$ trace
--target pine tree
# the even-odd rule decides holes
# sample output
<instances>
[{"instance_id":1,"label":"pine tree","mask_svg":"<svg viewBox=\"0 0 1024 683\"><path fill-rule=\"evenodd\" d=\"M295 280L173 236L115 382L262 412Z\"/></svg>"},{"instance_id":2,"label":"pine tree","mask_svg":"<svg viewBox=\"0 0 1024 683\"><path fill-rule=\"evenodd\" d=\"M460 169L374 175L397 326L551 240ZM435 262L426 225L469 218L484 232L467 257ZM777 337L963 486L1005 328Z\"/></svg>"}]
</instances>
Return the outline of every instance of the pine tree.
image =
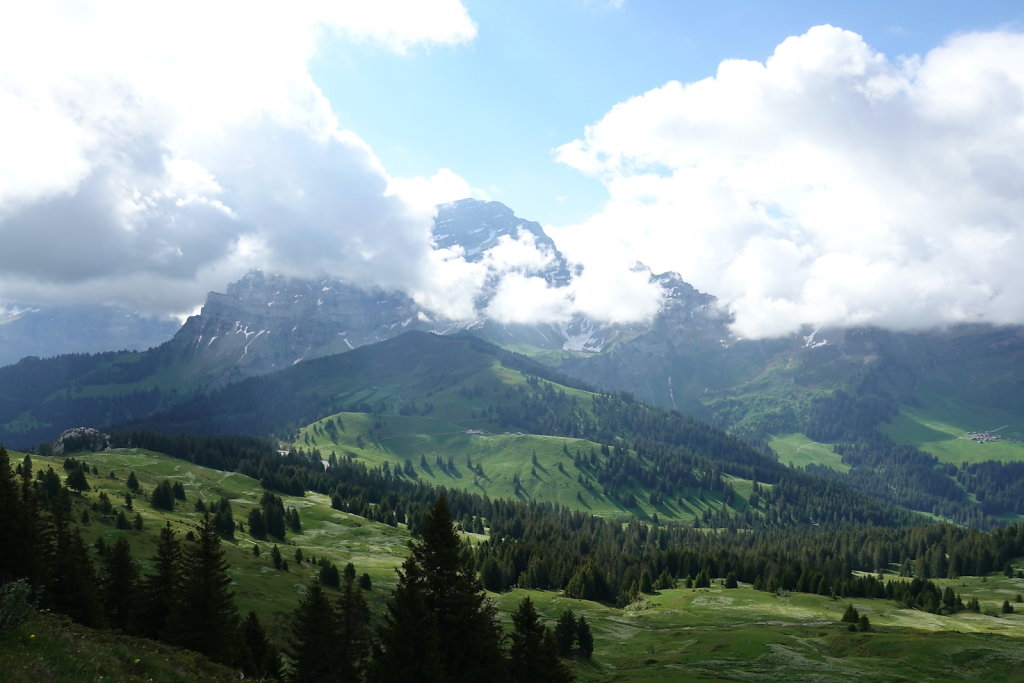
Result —
<instances>
[{"instance_id":1,"label":"pine tree","mask_svg":"<svg viewBox=\"0 0 1024 683\"><path fill-rule=\"evenodd\" d=\"M258 539L265 540L267 535L266 525L263 514L259 508L253 508L249 513L248 517L249 531L251 536Z\"/></svg>"},{"instance_id":2,"label":"pine tree","mask_svg":"<svg viewBox=\"0 0 1024 683\"><path fill-rule=\"evenodd\" d=\"M90 490L90 486L88 483L85 472L81 467L76 466L71 468L68 472L66 484L67 487L79 493Z\"/></svg>"},{"instance_id":3,"label":"pine tree","mask_svg":"<svg viewBox=\"0 0 1024 683\"><path fill-rule=\"evenodd\" d=\"M160 638L164 637L169 617L176 602L176 597L181 587L182 576L181 569L181 547L169 522L161 530L157 543L157 548L151 562L156 571L143 579L139 622L141 633L150 638Z\"/></svg>"},{"instance_id":4,"label":"pine tree","mask_svg":"<svg viewBox=\"0 0 1024 683\"><path fill-rule=\"evenodd\" d=\"M96 590L96 573L89 553L76 527L71 525L71 504L66 491L62 487L52 500L51 507L52 540L48 545L48 551L43 559L46 564L48 579L46 595L48 606L87 626L95 626L100 622L102 609Z\"/></svg>"},{"instance_id":5,"label":"pine tree","mask_svg":"<svg viewBox=\"0 0 1024 683\"><path fill-rule=\"evenodd\" d=\"M280 570L282 567L282 556L277 544L273 544L271 552L271 559L275 569Z\"/></svg>"},{"instance_id":6,"label":"pine tree","mask_svg":"<svg viewBox=\"0 0 1024 683\"><path fill-rule=\"evenodd\" d=\"M174 510L174 500L173 490L169 480L164 479L153 490L150 497L150 501L153 508L165 510Z\"/></svg>"},{"instance_id":7,"label":"pine tree","mask_svg":"<svg viewBox=\"0 0 1024 683\"><path fill-rule=\"evenodd\" d=\"M276 679L281 677L281 667L280 656L267 637L265 630L255 612L250 611L242 622L240 629L240 640L238 664L246 676L259 679Z\"/></svg>"},{"instance_id":8,"label":"pine tree","mask_svg":"<svg viewBox=\"0 0 1024 683\"><path fill-rule=\"evenodd\" d=\"M124 537L120 537L112 547L108 548L103 558L104 560L100 578L101 594L106 619L109 626L127 633L134 632L134 618L137 607L136 601L139 585L139 573L138 568L131 554L130 545Z\"/></svg>"},{"instance_id":9,"label":"pine tree","mask_svg":"<svg viewBox=\"0 0 1024 683\"><path fill-rule=\"evenodd\" d=\"M527 596L520 602L519 606L512 616L513 626L509 656L509 672L512 680L524 683L547 681L556 682L572 680L570 673L558 658L558 647L554 638L550 632L541 622L531 599Z\"/></svg>"},{"instance_id":10,"label":"pine tree","mask_svg":"<svg viewBox=\"0 0 1024 683\"><path fill-rule=\"evenodd\" d=\"M422 588L423 578L421 569L413 557L408 557L398 571L398 584L387 601L385 614L377 631L377 637L374 643L372 663L368 679L376 683L390 683L396 681L416 681L420 683L443 683L445 679L440 651L440 636L435 615L428 607L425 594Z\"/></svg>"},{"instance_id":11,"label":"pine tree","mask_svg":"<svg viewBox=\"0 0 1024 683\"><path fill-rule=\"evenodd\" d=\"M210 517L207 513L196 529L196 540L185 549L183 564L183 587L172 618L171 630L173 643L205 654L216 661L227 662L232 660L233 639L237 631L238 615L229 587L232 582L224 556L219 535Z\"/></svg>"},{"instance_id":12,"label":"pine tree","mask_svg":"<svg viewBox=\"0 0 1024 683\"><path fill-rule=\"evenodd\" d=\"M362 680L370 652L370 610L360 590L356 588L354 579L346 573L341 592L337 602L338 626L337 650L340 662L339 680L352 681Z\"/></svg>"},{"instance_id":13,"label":"pine tree","mask_svg":"<svg viewBox=\"0 0 1024 683\"><path fill-rule=\"evenodd\" d=\"M394 658L413 666L426 640L435 639L438 672L429 661L419 677L440 675L442 681L500 681L505 674L504 657L500 646L501 634L494 607L487 600L470 555L455 532L446 498L440 496L420 525L421 541L410 544L412 552L399 573L399 582L389 606L381 637L384 660ZM419 635L412 644L396 636L411 626L404 623L408 619L418 626ZM419 603L425 608L427 617L416 613ZM411 614L400 614L407 609Z\"/></svg>"},{"instance_id":14,"label":"pine tree","mask_svg":"<svg viewBox=\"0 0 1024 683\"><path fill-rule=\"evenodd\" d=\"M559 656L564 657L570 657L573 646L577 638L577 624L575 615L571 609L568 609L563 612L558 621L555 628L554 633L556 644Z\"/></svg>"},{"instance_id":15,"label":"pine tree","mask_svg":"<svg viewBox=\"0 0 1024 683\"><path fill-rule=\"evenodd\" d=\"M130 472L126 481L126 485L129 490L134 493L139 492L140 488L140 484L134 471L130 471Z\"/></svg>"},{"instance_id":16,"label":"pine tree","mask_svg":"<svg viewBox=\"0 0 1024 683\"><path fill-rule=\"evenodd\" d=\"M847 623L856 624L859 618L859 613L850 602L845 610L843 615L840 621Z\"/></svg>"},{"instance_id":17,"label":"pine tree","mask_svg":"<svg viewBox=\"0 0 1024 683\"><path fill-rule=\"evenodd\" d=\"M292 677L294 681L307 682L337 680L340 665L337 648L338 632L338 620L335 610L319 582L313 581L307 589L306 593L299 605L292 614L288 629L288 654L292 662Z\"/></svg>"},{"instance_id":18,"label":"pine tree","mask_svg":"<svg viewBox=\"0 0 1024 683\"><path fill-rule=\"evenodd\" d=\"M582 614L577 623L577 640L579 644L582 655L588 659L592 656L594 649L594 640L588 623Z\"/></svg>"}]
</instances>

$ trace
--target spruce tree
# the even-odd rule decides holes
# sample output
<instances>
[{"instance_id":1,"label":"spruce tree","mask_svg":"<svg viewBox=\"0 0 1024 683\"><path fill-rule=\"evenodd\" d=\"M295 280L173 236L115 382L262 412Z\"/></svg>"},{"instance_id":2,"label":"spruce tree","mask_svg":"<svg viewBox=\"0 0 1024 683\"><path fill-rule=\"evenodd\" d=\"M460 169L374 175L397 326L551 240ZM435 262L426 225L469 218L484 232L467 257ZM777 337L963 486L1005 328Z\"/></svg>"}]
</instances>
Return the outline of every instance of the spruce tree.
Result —
<instances>
[{"instance_id":1,"label":"spruce tree","mask_svg":"<svg viewBox=\"0 0 1024 683\"><path fill-rule=\"evenodd\" d=\"M411 543L412 552L399 573L399 582L390 602L381 636L384 659L396 658L413 666L427 639L436 639L436 654L439 671L435 671L431 660L417 676L422 680L436 680L435 675L446 681L494 681L503 679L505 674L504 655L501 649L501 633L494 608L487 599L475 569L472 558L455 531L446 498L442 495L435 502L421 524L419 541ZM420 634L409 640L397 636L419 622L424 622L416 630ZM417 614L420 603L427 615Z\"/></svg>"},{"instance_id":2,"label":"spruce tree","mask_svg":"<svg viewBox=\"0 0 1024 683\"><path fill-rule=\"evenodd\" d=\"M143 579L139 623L142 634L150 638L163 638L172 609L181 586L182 577L181 568L181 548L169 521L161 530L158 538L156 551L151 561L156 573L147 576Z\"/></svg>"},{"instance_id":3,"label":"spruce tree","mask_svg":"<svg viewBox=\"0 0 1024 683\"><path fill-rule=\"evenodd\" d=\"M519 606L512 616L513 626L509 656L509 672L512 680L523 683L529 683L545 681L557 682L572 680L571 675L558 658L558 647L554 638L550 632L541 622L531 599L527 596L520 602Z\"/></svg>"},{"instance_id":4,"label":"spruce tree","mask_svg":"<svg viewBox=\"0 0 1024 683\"><path fill-rule=\"evenodd\" d=\"M130 545L124 537L120 537L114 545L108 548L103 557L103 565L100 578L101 594L107 625L126 633L134 632L135 615L138 607L137 596L139 585L139 571L131 552Z\"/></svg>"},{"instance_id":5,"label":"spruce tree","mask_svg":"<svg viewBox=\"0 0 1024 683\"><path fill-rule=\"evenodd\" d=\"M408 557L398 571L398 584L387 601L385 614L377 630L377 637L373 646L373 659L368 679L376 683L390 683L394 681L417 681L421 683L443 683L445 679L440 651L440 637L435 614L428 608L425 592L422 588L423 578L421 569L413 557Z\"/></svg>"},{"instance_id":6,"label":"spruce tree","mask_svg":"<svg viewBox=\"0 0 1024 683\"><path fill-rule=\"evenodd\" d=\"M338 621L336 612L320 583L314 580L307 589L306 593L299 605L293 612L288 627L288 654L291 660L292 672L291 679L300 682L311 682L337 680L340 665L337 647L338 633Z\"/></svg>"},{"instance_id":7,"label":"spruce tree","mask_svg":"<svg viewBox=\"0 0 1024 683\"><path fill-rule=\"evenodd\" d=\"M337 649L340 660L339 679L349 681L362 680L369 655L370 637L370 611L361 591L356 587L354 579L346 571L341 593L337 601L338 631Z\"/></svg>"},{"instance_id":8,"label":"spruce tree","mask_svg":"<svg viewBox=\"0 0 1024 683\"><path fill-rule=\"evenodd\" d=\"M250 611L241 624L240 631L239 656L237 662L246 676L259 679L278 679L281 675L281 666L280 657L276 649L272 646L260 621L255 612Z\"/></svg>"},{"instance_id":9,"label":"spruce tree","mask_svg":"<svg viewBox=\"0 0 1024 683\"><path fill-rule=\"evenodd\" d=\"M577 623L577 640L579 644L582 655L588 659L592 656L594 649L594 640L588 623L582 614Z\"/></svg>"},{"instance_id":10,"label":"spruce tree","mask_svg":"<svg viewBox=\"0 0 1024 683\"><path fill-rule=\"evenodd\" d=\"M195 541L185 549L183 561L183 586L171 620L172 641L176 644L205 654L216 661L227 662L232 660L238 617L232 594L229 589L231 581L220 538L208 512L196 528Z\"/></svg>"},{"instance_id":11,"label":"spruce tree","mask_svg":"<svg viewBox=\"0 0 1024 683\"><path fill-rule=\"evenodd\" d=\"M87 626L95 626L100 624L102 609L96 590L96 573L88 550L75 526L71 522L71 503L66 491L62 487L52 500L51 507L52 533L45 557L48 578L46 596L48 606Z\"/></svg>"},{"instance_id":12,"label":"spruce tree","mask_svg":"<svg viewBox=\"0 0 1024 683\"><path fill-rule=\"evenodd\" d=\"M577 635L577 628L576 617L571 609L568 609L563 612L558 621L555 628L554 633L556 644L559 656L564 657L570 657Z\"/></svg>"}]
</instances>

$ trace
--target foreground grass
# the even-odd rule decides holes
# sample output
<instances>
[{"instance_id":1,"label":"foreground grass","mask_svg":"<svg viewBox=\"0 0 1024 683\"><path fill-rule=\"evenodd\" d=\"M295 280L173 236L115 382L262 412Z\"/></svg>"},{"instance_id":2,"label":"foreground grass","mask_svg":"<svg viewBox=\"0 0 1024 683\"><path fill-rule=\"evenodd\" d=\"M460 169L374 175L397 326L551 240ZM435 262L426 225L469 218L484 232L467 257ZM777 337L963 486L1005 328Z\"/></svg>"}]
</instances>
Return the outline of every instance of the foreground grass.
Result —
<instances>
[{"instance_id":1,"label":"foreground grass","mask_svg":"<svg viewBox=\"0 0 1024 683\"><path fill-rule=\"evenodd\" d=\"M215 663L191 651L178 649L163 643L82 627L59 615L39 613L0 638L0 679L9 683L35 683L46 680L69 681L149 681L175 683L211 682L237 680L237 672Z\"/></svg>"},{"instance_id":2,"label":"foreground grass","mask_svg":"<svg viewBox=\"0 0 1024 683\"><path fill-rule=\"evenodd\" d=\"M567 607L588 618L597 641L594 659L572 662L580 681L765 680L1024 680L1024 614L999 614L1003 600L1022 608L1015 595L1024 592L1024 579L993 575L936 581L960 593L964 601L977 597L983 612L942 616L901 608L886 600L853 600L855 607L871 619L872 633L848 633L839 621L848 601L808 594L774 595L743 586L727 591L716 582L710 589L669 589L622 609L564 597L561 593L518 590L494 597L507 631L511 630L510 615L524 595L530 595L550 625ZM408 532L333 510L325 496L310 493L302 497L284 497L285 505L299 509L304 531L278 544L291 565L289 572L274 570L268 555L272 542L256 541L241 531L224 545L240 611L256 610L276 642L283 642L285 619L316 572L309 562L294 563L294 550L301 548L305 556L326 557L340 566L349 561L372 576L375 590L368 596L376 612L394 584L394 569L405 556ZM224 671L189 653L177 653L165 645L83 630L52 615L40 615L0 641L0 680L47 680L223 680ZM144 518L144 531L120 531L96 517L83 530L90 542L127 537L146 571L156 531L169 520L182 536L199 517L193 506L198 498L210 503L225 495L231 502L236 520L242 520L263 493L255 479L212 470L143 450L118 450L77 456L101 472L88 478L95 489L75 501L78 515L104 491L116 505L123 500L128 472L134 471L147 492L164 478L182 482L188 501L173 512L154 511L142 497L133 506ZM37 469L51 464L60 472L61 459L33 458ZM251 552L254 543L262 549L258 557Z\"/></svg>"}]
</instances>

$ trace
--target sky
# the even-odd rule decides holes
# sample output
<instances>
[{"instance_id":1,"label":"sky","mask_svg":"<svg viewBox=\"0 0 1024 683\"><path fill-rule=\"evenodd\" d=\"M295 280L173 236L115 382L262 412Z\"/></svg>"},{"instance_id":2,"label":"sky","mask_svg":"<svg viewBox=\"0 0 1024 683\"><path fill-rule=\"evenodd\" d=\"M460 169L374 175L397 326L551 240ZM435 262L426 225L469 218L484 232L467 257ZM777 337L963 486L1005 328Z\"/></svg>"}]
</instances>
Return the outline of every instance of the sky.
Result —
<instances>
[{"instance_id":1,"label":"sky","mask_svg":"<svg viewBox=\"0 0 1024 683\"><path fill-rule=\"evenodd\" d=\"M733 312L738 336L784 335L805 326L868 325L914 330L960 322L1024 323L1024 291L1019 274L1024 246L1024 9L1019 2L644 2L640 0L420 0L178 3L96 2L5 3L0 10L0 303L110 303L153 314L186 314L252 267L299 276L324 274L406 292L443 316L550 322L581 312L605 320L637 320L654 314L662 296L635 264L678 273ZM474 264L456 249L435 250L429 237L434 205L467 196L504 202L526 220L536 220L582 271L567 288L552 291L537 275L545 258L526 237ZM474 311L475 294L497 275L504 306Z\"/></svg>"}]
</instances>

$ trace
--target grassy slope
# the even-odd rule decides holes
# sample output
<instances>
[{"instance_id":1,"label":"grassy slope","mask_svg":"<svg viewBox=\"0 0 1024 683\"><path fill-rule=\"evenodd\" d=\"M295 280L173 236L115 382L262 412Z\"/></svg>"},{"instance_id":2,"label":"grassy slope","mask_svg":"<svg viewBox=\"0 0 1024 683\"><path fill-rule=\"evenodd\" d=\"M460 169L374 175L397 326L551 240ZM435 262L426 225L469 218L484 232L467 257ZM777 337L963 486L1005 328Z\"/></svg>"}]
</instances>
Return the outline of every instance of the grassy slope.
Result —
<instances>
[{"instance_id":1,"label":"grassy slope","mask_svg":"<svg viewBox=\"0 0 1024 683\"><path fill-rule=\"evenodd\" d=\"M903 407L897 417L880 428L898 443L915 445L933 454L942 461L956 464L996 460L1007 462L1024 460L1024 426L1019 415L997 409L955 402L947 395L928 393L922 395L919 407ZM979 444L966 438L967 433L1000 429L997 433L1011 440Z\"/></svg>"},{"instance_id":2,"label":"grassy slope","mask_svg":"<svg viewBox=\"0 0 1024 683\"><path fill-rule=\"evenodd\" d=\"M576 468L573 457L578 453L588 458L593 451L600 459L600 445L586 440L519 433L467 433L467 421L472 428L479 428L467 419L450 422L432 417L388 416L377 419L364 413L340 413L299 429L295 446L306 448L318 448L325 459L333 452L340 457L348 455L371 466L389 465L393 471L411 464L415 480L476 492L489 497L550 502L604 517L623 518L634 516L649 518L656 513L662 521L691 521L708 507L721 508L721 496L715 493L691 491L691 495L656 506L648 502L647 491L635 490L636 506L626 508L602 493L602 487L588 467ZM730 481L743 500L751 494L751 481L735 478ZM332 433L326 427L330 420L344 428ZM442 409L449 415L462 416L449 404ZM513 481L517 475L521 484L517 492ZM437 458L441 459L445 467L438 467ZM455 468L447 467L450 458Z\"/></svg>"},{"instance_id":3,"label":"grassy slope","mask_svg":"<svg viewBox=\"0 0 1024 683\"><path fill-rule=\"evenodd\" d=\"M291 569L288 573L275 570L269 558L274 541L257 541L246 533L236 532L234 540L222 543L231 571L237 603L241 612L256 611L272 633L281 634L281 616L295 608L305 587L317 572L307 561L298 567L294 559L295 549L301 548L305 557L326 557L340 567L352 561L359 573L369 572L375 586L389 591L395 580L394 569L404 557L409 536L407 532L332 509L326 496L308 492L303 498L282 496L286 507L297 507L304 527L300 534L289 533L284 544L278 544ZM88 543L102 535L108 543L123 535L131 542L134 555L146 571L155 549L155 534L169 520L181 538L202 515L193 509L198 497L210 504L225 495L231 502L236 523L243 522L262 494L259 482L246 476L209 469L147 451L124 449L76 456L100 471L100 476L88 477L94 491L87 492L79 503L88 504L97 500L100 492L106 492L116 507L122 509L128 473L134 471L144 491L150 491L163 479L182 482L186 492L186 503L179 502L174 512L155 510L143 499L136 499L130 518L136 511L143 515L145 526L143 531L121 531L103 522L92 512L92 523L81 528ZM33 457L36 469L51 465L63 475L60 458ZM261 548L260 557L255 557L252 552L254 543ZM117 479L108 478L111 471Z\"/></svg>"},{"instance_id":4,"label":"grassy slope","mask_svg":"<svg viewBox=\"0 0 1024 683\"><path fill-rule=\"evenodd\" d=\"M623 610L602 607L549 592L517 591L499 597L503 614L513 609L525 594L531 597L551 624L565 608L586 616L594 631L596 647L593 661L578 663L576 670L581 681L748 680L752 681L819 680L1019 680L1024 658L1024 615L997 616L964 614L943 617L897 607L882 600L855 600L854 605L872 621L872 633L848 633L839 621L848 602L812 595L798 594L778 596L744 587L728 591L715 584L709 589L670 589ZM982 603L985 608L997 609L1002 599ZM999 580L991 579L992 585L1004 585Z\"/></svg>"},{"instance_id":5,"label":"grassy slope","mask_svg":"<svg viewBox=\"0 0 1024 683\"><path fill-rule=\"evenodd\" d=\"M517 591L496 597L507 630L510 614L524 595L531 594L542 614L553 622L566 607L586 616L595 633L597 650L593 661L573 664L581 681L628 681L729 679L734 680L969 680L1014 679L1024 662L1024 613L998 616L999 605L1024 591L1024 580L1004 578L1002 574L937 582L961 593L965 601L975 595L987 614L962 614L944 617L899 608L883 600L855 600L856 608L870 617L876 633L846 634L837 623L847 602L806 594L778 596L746 588L670 589L623 610L566 598L557 593ZM0 663L15 681L52 677L65 680L97 679L97 669L107 678L168 680L217 680L222 671L187 653L178 653L163 645L85 631L48 616L22 626L0 642ZM125 477L133 470L147 491L164 478L183 482L189 502L173 513L154 511L141 499L134 506L145 517L145 532L122 532L96 520L84 530L87 538L127 536L143 566L154 548L150 536L168 519L182 532L198 515L192 511L196 496L211 502L223 494L231 499L236 520L243 518L260 494L258 483L246 477L211 470L144 451L124 450L76 456L99 468L102 476L89 478L95 489L80 502L95 500L100 489L123 500ZM373 577L375 589L371 602L377 610L394 581L393 569L405 554L406 532L332 510L323 497L309 494L303 498L285 497L285 503L300 508L304 531L288 538L307 554L323 555L340 564L350 560ZM286 573L273 570L266 553L271 544L261 542L262 557L253 558L251 538L239 533L236 543L224 543L241 611L256 610L275 638L282 638L282 616L293 608L313 573L308 564ZM61 464L58 459L35 458L36 467Z\"/></svg>"},{"instance_id":6,"label":"grassy slope","mask_svg":"<svg viewBox=\"0 0 1024 683\"><path fill-rule=\"evenodd\" d=\"M769 438L769 445L778 454L780 461L795 467L803 467L810 464L824 465L841 472L848 472L850 467L841 461L841 457L832 451L832 445L815 442L802 434L794 434L775 435Z\"/></svg>"},{"instance_id":7,"label":"grassy slope","mask_svg":"<svg viewBox=\"0 0 1024 683\"><path fill-rule=\"evenodd\" d=\"M237 681L237 671L212 662L198 654L153 641L84 628L56 614L38 614L0 638L0 668L7 683L34 683L45 680L76 681L110 680L117 681L155 681L181 683L192 683L196 681Z\"/></svg>"}]
</instances>

